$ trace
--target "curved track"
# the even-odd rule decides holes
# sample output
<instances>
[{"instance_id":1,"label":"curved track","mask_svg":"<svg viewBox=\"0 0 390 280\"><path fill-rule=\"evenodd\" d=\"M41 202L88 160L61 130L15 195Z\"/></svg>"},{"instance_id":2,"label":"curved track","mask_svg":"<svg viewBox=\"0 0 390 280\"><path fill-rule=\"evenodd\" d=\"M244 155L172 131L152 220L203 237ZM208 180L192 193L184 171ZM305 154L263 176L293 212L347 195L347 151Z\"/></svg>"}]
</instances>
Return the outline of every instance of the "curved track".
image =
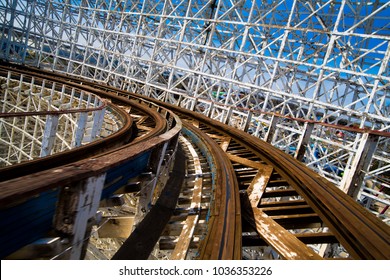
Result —
<instances>
[{"instance_id":1,"label":"curved track","mask_svg":"<svg viewBox=\"0 0 390 280\"><path fill-rule=\"evenodd\" d=\"M19 67L19 71L37 71L34 75L67 83L95 93L123 106L135 106L137 100L159 113L154 117L164 116L165 121L157 132L147 137L138 137L126 145L87 159L75 159L74 163L62 162L60 157L57 169L47 170L6 181L0 183L0 199L3 213L9 212L32 196L57 187L62 184L67 186L104 173L105 179L103 190L112 189L103 193L102 199L107 199L120 189L129 186L129 180L142 174L151 169L156 181L162 170L169 170L171 165L176 173L170 173L160 187L148 188L146 183L143 188L149 198L142 204L151 206L142 217L137 227L116 254L113 259L148 258L153 249L172 258L184 259L193 256L203 259L239 259L253 256L267 258L298 259L344 258L361 259L390 259L390 231L388 226L375 217L336 187L290 156L262 141L241 131L188 110L109 87L37 70ZM133 166L137 157L148 152L147 168L128 176L125 181L122 177L126 169L121 168L126 162ZM140 249L145 253L145 257L135 254L136 245L142 238L152 241ZM62 230L63 226L57 219L56 232L74 237L74 232ZM53 172L58 175L58 167L62 170L61 175L53 176ZM177 143L180 129L183 138ZM185 186L191 186L191 192L186 192ZM156 229L151 229L151 223L156 224ZM183 161L188 170L183 170ZM177 156L174 163L172 154ZM160 121L155 121L157 127ZM164 213L164 219L159 218Z\"/></svg>"}]
</instances>

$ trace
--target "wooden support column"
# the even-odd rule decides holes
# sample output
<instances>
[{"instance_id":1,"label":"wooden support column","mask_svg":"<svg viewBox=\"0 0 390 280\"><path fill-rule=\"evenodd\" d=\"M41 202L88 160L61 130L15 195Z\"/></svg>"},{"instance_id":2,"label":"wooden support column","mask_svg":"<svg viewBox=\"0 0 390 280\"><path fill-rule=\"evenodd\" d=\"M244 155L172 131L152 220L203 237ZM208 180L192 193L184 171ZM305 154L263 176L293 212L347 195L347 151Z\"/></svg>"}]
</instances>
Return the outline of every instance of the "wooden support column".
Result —
<instances>
[{"instance_id":1,"label":"wooden support column","mask_svg":"<svg viewBox=\"0 0 390 280\"><path fill-rule=\"evenodd\" d=\"M252 111L248 111L248 112L247 118L243 129L246 133L248 131L251 121L252 115Z\"/></svg>"},{"instance_id":2,"label":"wooden support column","mask_svg":"<svg viewBox=\"0 0 390 280\"><path fill-rule=\"evenodd\" d=\"M94 116L92 129L91 134L91 140L95 139L100 133L101 128L103 123L105 111L105 108L104 108L100 111L95 111L93 115Z\"/></svg>"},{"instance_id":3,"label":"wooden support column","mask_svg":"<svg viewBox=\"0 0 390 280\"><path fill-rule=\"evenodd\" d=\"M82 181L78 184L73 186L66 186L62 188L60 194L54 222L54 226L57 232L64 236L69 242L64 244L64 250L68 250L62 255L61 259L72 259L74 260L83 259L86 251L86 247L88 243L90 233L99 205L106 175L105 173L94 177L91 177L84 181Z\"/></svg>"},{"instance_id":4,"label":"wooden support column","mask_svg":"<svg viewBox=\"0 0 390 280\"><path fill-rule=\"evenodd\" d=\"M212 115L214 108L214 102L212 102L211 101L210 106L207 113L207 117L210 118L212 117Z\"/></svg>"},{"instance_id":5,"label":"wooden support column","mask_svg":"<svg viewBox=\"0 0 390 280\"><path fill-rule=\"evenodd\" d=\"M198 102L198 98L196 98L190 102L193 103L191 105L191 109L189 110L193 111L196 111L196 106Z\"/></svg>"},{"instance_id":6,"label":"wooden support column","mask_svg":"<svg viewBox=\"0 0 390 280\"><path fill-rule=\"evenodd\" d=\"M364 180L365 173L368 169L370 165L378 143L379 136L368 133L364 133L361 140L360 144L356 152L353 160L350 166L346 168L342 181L340 184L340 188L346 193L350 196L356 199L360 189Z\"/></svg>"},{"instance_id":7,"label":"wooden support column","mask_svg":"<svg viewBox=\"0 0 390 280\"><path fill-rule=\"evenodd\" d=\"M58 126L59 115L48 115L46 121L44 133L42 143L40 155L40 157L42 157L50 155L55 141L55 138Z\"/></svg>"},{"instance_id":8,"label":"wooden support column","mask_svg":"<svg viewBox=\"0 0 390 280\"><path fill-rule=\"evenodd\" d=\"M273 115L271 119L269 127L266 135L264 139L264 141L269 142L267 143L272 143L272 141L274 136L275 130L276 132L276 127L279 121L280 117Z\"/></svg>"},{"instance_id":9,"label":"wooden support column","mask_svg":"<svg viewBox=\"0 0 390 280\"><path fill-rule=\"evenodd\" d=\"M176 104L177 106L181 107L181 105L180 104L183 98L184 97L180 94Z\"/></svg>"},{"instance_id":10,"label":"wooden support column","mask_svg":"<svg viewBox=\"0 0 390 280\"><path fill-rule=\"evenodd\" d=\"M310 139L314 126L314 124L312 123L305 122L303 130L303 134L301 136L297 147L296 152L294 156L297 160L302 161L304 157L306 150L307 145Z\"/></svg>"},{"instance_id":11,"label":"wooden support column","mask_svg":"<svg viewBox=\"0 0 390 280\"><path fill-rule=\"evenodd\" d=\"M226 117L224 121L225 124L229 124L229 122L231 118L233 111L233 107L229 107Z\"/></svg>"},{"instance_id":12,"label":"wooden support column","mask_svg":"<svg viewBox=\"0 0 390 280\"><path fill-rule=\"evenodd\" d=\"M77 124L77 128L75 133L73 147L77 147L81 146L85 132L87 120L88 118L88 113L84 112L80 113L78 122Z\"/></svg>"}]
</instances>

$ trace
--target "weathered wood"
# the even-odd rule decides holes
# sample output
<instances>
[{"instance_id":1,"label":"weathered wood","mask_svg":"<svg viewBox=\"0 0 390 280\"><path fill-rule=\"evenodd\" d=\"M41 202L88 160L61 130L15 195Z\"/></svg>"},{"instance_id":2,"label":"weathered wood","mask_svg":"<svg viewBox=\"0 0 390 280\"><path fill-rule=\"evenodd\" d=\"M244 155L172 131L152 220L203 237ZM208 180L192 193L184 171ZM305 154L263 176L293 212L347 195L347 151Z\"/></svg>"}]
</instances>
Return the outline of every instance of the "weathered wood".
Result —
<instances>
[{"instance_id":1,"label":"weathered wood","mask_svg":"<svg viewBox=\"0 0 390 280\"><path fill-rule=\"evenodd\" d=\"M176 246L177 242L177 238L173 239L164 237L159 240L159 249L162 250L173 250ZM200 241L198 237L194 237L191 241L189 245L189 249L196 249L199 247Z\"/></svg>"},{"instance_id":2,"label":"weathered wood","mask_svg":"<svg viewBox=\"0 0 390 280\"><path fill-rule=\"evenodd\" d=\"M247 190L252 207L257 207L261 199L271 175L272 175L273 169L272 167L266 165L262 165L258 170L257 174L250 184L250 185Z\"/></svg>"},{"instance_id":3,"label":"weathered wood","mask_svg":"<svg viewBox=\"0 0 390 280\"><path fill-rule=\"evenodd\" d=\"M293 206L289 206L269 207L262 207L261 210L265 213L270 216L277 215L289 215L296 214L313 213L313 212L312 208L308 205L297 205Z\"/></svg>"},{"instance_id":4,"label":"weathered wood","mask_svg":"<svg viewBox=\"0 0 390 280\"><path fill-rule=\"evenodd\" d=\"M188 216L182 230L177 243L171 255L171 260L184 260L190 247L191 242L195 227L199 218L198 215L192 215Z\"/></svg>"},{"instance_id":5,"label":"weathered wood","mask_svg":"<svg viewBox=\"0 0 390 280\"><path fill-rule=\"evenodd\" d=\"M264 167L265 166L261 163L257 162L241 157L228 153L227 154L228 157L231 161L239 163L245 166L251 167L256 169L260 169Z\"/></svg>"},{"instance_id":6,"label":"weathered wood","mask_svg":"<svg viewBox=\"0 0 390 280\"><path fill-rule=\"evenodd\" d=\"M262 198L279 197L283 197L298 196L299 194L297 193L295 189L289 188L287 189L283 189L271 190L264 192Z\"/></svg>"},{"instance_id":7,"label":"weathered wood","mask_svg":"<svg viewBox=\"0 0 390 280\"><path fill-rule=\"evenodd\" d=\"M220 145L222 150L225 152L226 152L230 144L231 139L230 137L227 137L223 138L223 140Z\"/></svg>"},{"instance_id":8,"label":"weathered wood","mask_svg":"<svg viewBox=\"0 0 390 280\"><path fill-rule=\"evenodd\" d=\"M262 202L261 205L258 205L259 208L266 207L273 207L290 206L307 205L307 204L304 200L300 199L295 199L297 200L286 200L274 201L270 201Z\"/></svg>"},{"instance_id":9,"label":"weathered wood","mask_svg":"<svg viewBox=\"0 0 390 280\"><path fill-rule=\"evenodd\" d=\"M271 246L279 253L282 258L295 260L322 259L319 255L309 248L296 237L281 226L257 207L252 207L247 194L243 194L241 197L242 213L243 218L251 224L258 234Z\"/></svg>"},{"instance_id":10,"label":"weathered wood","mask_svg":"<svg viewBox=\"0 0 390 280\"><path fill-rule=\"evenodd\" d=\"M184 178L185 157L179 145L176 153L176 157L172 172L165 187L156 203L144 218L137 226L130 236L112 258L114 260L126 260L137 259L135 260L147 259L152 251L166 225L174 211L176 204Z\"/></svg>"},{"instance_id":11,"label":"weathered wood","mask_svg":"<svg viewBox=\"0 0 390 280\"><path fill-rule=\"evenodd\" d=\"M325 232L320 232L318 233L306 233L294 234L299 240L305 244L327 244L338 243L338 241L336 237L332 234L328 232L324 233ZM242 237L243 247L260 246L268 246L267 242L263 239L261 237L257 236L249 235L251 236L244 236Z\"/></svg>"},{"instance_id":12,"label":"weathered wood","mask_svg":"<svg viewBox=\"0 0 390 280\"><path fill-rule=\"evenodd\" d=\"M152 128L145 126L141 125L137 125L137 127L139 130L150 131L152 130Z\"/></svg>"},{"instance_id":13,"label":"weathered wood","mask_svg":"<svg viewBox=\"0 0 390 280\"><path fill-rule=\"evenodd\" d=\"M186 220L176 246L171 255L171 259L176 260L181 260L185 259L189 248L190 242L192 238L197 222L199 218L199 215L195 213L195 215L189 215ZM202 192L202 177L196 177L192 195L192 199L191 203L190 208L194 210L200 209L201 204ZM195 175L200 176L202 175L202 169L198 154L192 145L187 139L183 138L182 140L187 147L192 157L195 171Z\"/></svg>"}]
</instances>

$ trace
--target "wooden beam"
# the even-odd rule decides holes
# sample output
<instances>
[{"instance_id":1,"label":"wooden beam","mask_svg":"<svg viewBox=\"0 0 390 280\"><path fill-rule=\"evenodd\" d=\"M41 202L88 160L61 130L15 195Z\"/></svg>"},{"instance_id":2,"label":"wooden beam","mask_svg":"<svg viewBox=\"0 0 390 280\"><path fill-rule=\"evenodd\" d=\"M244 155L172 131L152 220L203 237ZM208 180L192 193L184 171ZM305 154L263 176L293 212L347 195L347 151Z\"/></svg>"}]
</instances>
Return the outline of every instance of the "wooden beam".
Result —
<instances>
[{"instance_id":1,"label":"wooden beam","mask_svg":"<svg viewBox=\"0 0 390 280\"><path fill-rule=\"evenodd\" d=\"M199 218L199 212L195 213L195 214L188 216L181 232L177 243L171 255L171 260L185 260L193 235L196 226ZM198 211L201 207L202 189L202 179L201 177L202 173L202 169L200 160L198 155L196 151L192 145L184 136L182 140L187 147L192 157L195 171L195 175L199 175L195 180L192 196L192 200L190 205L190 209Z\"/></svg>"},{"instance_id":2,"label":"wooden beam","mask_svg":"<svg viewBox=\"0 0 390 280\"><path fill-rule=\"evenodd\" d=\"M230 144L231 138L232 137L225 137L221 143L220 142L221 149L225 152L226 152Z\"/></svg>"},{"instance_id":3,"label":"wooden beam","mask_svg":"<svg viewBox=\"0 0 390 280\"><path fill-rule=\"evenodd\" d=\"M252 207L257 207L262 197L269 180L272 174L273 170L272 166L262 165L258 170L258 172L250 184L250 185L247 190L248 196Z\"/></svg>"},{"instance_id":4,"label":"wooden beam","mask_svg":"<svg viewBox=\"0 0 390 280\"><path fill-rule=\"evenodd\" d=\"M283 215L302 214L313 213L313 212L312 208L308 205L298 205L294 206L289 206L269 207L265 207L261 208L262 211L271 216L278 215Z\"/></svg>"},{"instance_id":5,"label":"wooden beam","mask_svg":"<svg viewBox=\"0 0 390 280\"><path fill-rule=\"evenodd\" d=\"M252 207L250 203L248 195L245 193L241 195L242 214L244 219L251 224L258 234L272 247L279 253L282 258L294 260L305 260L314 259L318 260L323 259L310 248L309 248L296 237L277 223L257 207Z\"/></svg>"},{"instance_id":6,"label":"wooden beam","mask_svg":"<svg viewBox=\"0 0 390 280\"><path fill-rule=\"evenodd\" d=\"M295 234L296 237L302 242L306 244L333 244L338 243L338 241L334 235L328 232L324 233L322 232L318 232L320 233L305 233ZM263 239L258 236L248 235L250 236L242 236L242 239L243 247L260 246L268 246L267 241L266 243Z\"/></svg>"},{"instance_id":7,"label":"wooden beam","mask_svg":"<svg viewBox=\"0 0 390 280\"><path fill-rule=\"evenodd\" d=\"M261 163L257 162L244 158L228 153L227 154L228 157L231 161L239 163L245 166L251 167L255 169L260 169L264 168L265 165Z\"/></svg>"},{"instance_id":8,"label":"wooden beam","mask_svg":"<svg viewBox=\"0 0 390 280\"><path fill-rule=\"evenodd\" d=\"M278 197L296 196L300 195L296 192L297 191L291 188L287 188L289 189L284 189L270 190L268 191L263 194L263 198Z\"/></svg>"}]
</instances>

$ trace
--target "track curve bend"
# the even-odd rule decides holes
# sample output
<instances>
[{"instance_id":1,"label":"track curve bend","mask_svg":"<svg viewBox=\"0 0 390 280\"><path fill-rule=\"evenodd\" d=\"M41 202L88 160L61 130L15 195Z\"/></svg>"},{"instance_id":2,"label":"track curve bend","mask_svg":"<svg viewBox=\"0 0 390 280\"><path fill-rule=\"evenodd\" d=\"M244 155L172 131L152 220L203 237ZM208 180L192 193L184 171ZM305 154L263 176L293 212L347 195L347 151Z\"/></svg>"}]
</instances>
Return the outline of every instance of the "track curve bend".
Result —
<instances>
[{"instance_id":1,"label":"track curve bend","mask_svg":"<svg viewBox=\"0 0 390 280\"><path fill-rule=\"evenodd\" d=\"M61 241L60 253L51 248L49 258L53 258L53 254L65 259L79 259L85 257L93 225L103 226L96 213L101 206L105 207L121 194L136 194L138 204L131 220L137 227L130 227L125 239L121 234L121 246L113 259L137 258L137 244L146 244L140 249L146 252L142 258L163 256L174 259L198 258L203 259L246 259L250 258L303 259L347 258L354 259L390 259L390 230L388 226L335 186L290 156L253 136L195 112L143 96L87 81L32 68L13 66L13 70L39 78L59 82L94 93L132 114L136 125L127 125L132 132L142 130L150 132L144 135L130 136L119 146L109 150L92 146L90 154L75 152L79 157L71 156L73 161L68 161L61 155L55 159L57 166L40 164L40 168L24 174L19 170L0 182L0 192L2 231L0 236L3 258L34 258L26 253L37 240L50 237ZM31 229L39 229L33 234L24 234ZM150 119L152 128L146 126L146 119ZM121 217L106 218L118 222ZM42 207L49 200L51 207ZM2 71L8 71L8 67L2 66Z\"/></svg>"}]
</instances>

